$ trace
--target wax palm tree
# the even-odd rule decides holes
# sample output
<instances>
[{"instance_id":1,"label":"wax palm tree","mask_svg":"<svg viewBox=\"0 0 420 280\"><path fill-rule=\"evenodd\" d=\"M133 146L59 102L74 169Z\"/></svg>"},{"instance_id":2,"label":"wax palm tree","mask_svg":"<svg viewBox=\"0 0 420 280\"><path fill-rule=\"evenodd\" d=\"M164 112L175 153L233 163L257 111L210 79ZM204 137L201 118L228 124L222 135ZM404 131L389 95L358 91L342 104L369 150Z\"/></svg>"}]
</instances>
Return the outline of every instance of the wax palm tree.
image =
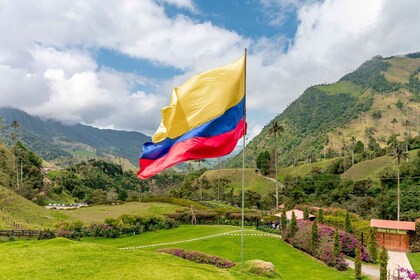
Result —
<instances>
[{"instance_id":1,"label":"wax palm tree","mask_svg":"<svg viewBox=\"0 0 420 280\"><path fill-rule=\"evenodd\" d=\"M406 120L402 123L403 125L406 129L406 151L408 154L408 143L409 135L408 131L410 126L411 126L411 122L408 120Z\"/></svg>"},{"instance_id":2,"label":"wax palm tree","mask_svg":"<svg viewBox=\"0 0 420 280\"><path fill-rule=\"evenodd\" d=\"M352 167L354 164L354 151L355 147L356 139L353 135L350 140L352 145Z\"/></svg>"},{"instance_id":3,"label":"wax palm tree","mask_svg":"<svg viewBox=\"0 0 420 280\"><path fill-rule=\"evenodd\" d=\"M277 211L279 201L278 203L279 198L278 193L278 183L277 164L277 136L279 136L283 133L285 132L284 126L278 121L273 121L268 131L270 135L274 135L274 139L275 149L274 154L275 152L275 173L276 191L276 195L275 193L276 199L276 209Z\"/></svg>"},{"instance_id":4,"label":"wax palm tree","mask_svg":"<svg viewBox=\"0 0 420 280\"><path fill-rule=\"evenodd\" d=\"M393 157L393 159L397 159L397 219L399 222L400 218L400 166L401 160L408 158L408 153L405 152L401 147L397 146L393 149L395 150L389 155Z\"/></svg>"}]
</instances>

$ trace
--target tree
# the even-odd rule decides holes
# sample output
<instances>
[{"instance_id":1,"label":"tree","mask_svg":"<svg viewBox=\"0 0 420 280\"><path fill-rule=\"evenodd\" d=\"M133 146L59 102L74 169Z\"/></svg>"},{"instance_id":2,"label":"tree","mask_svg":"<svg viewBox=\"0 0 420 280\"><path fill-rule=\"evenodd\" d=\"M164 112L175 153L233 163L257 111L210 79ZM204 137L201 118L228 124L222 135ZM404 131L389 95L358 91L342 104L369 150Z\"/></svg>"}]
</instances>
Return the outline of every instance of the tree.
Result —
<instances>
[{"instance_id":1,"label":"tree","mask_svg":"<svg viewBox=\"0 0 420 280\"><path fill-rule=\"evenodd\" d=\"M278 171L277 164L277 136L280 136L285 131L284 127L281 123L277 121L273 121L273 122L270 128L269 129L269 134L274 136L275 152L274 150L275 158L275 171L276 191L276 206L275 208L277 211L278 207L278 198L279 200L278 191L278 178L277 169Z\"/></svg>"},{"instance_id":2,"label":"tree","mask_svg":"<svg viewBox=\"0 0 420 280\"><path fill-rule=\"evenodd\" d=\"M390 123L392 124L393 133L392 131L393 135L395 132L395 124L399 122L398 121L396 118L393 118Z\"/></svg>"},{"instance_id":3,"label":"tree","mask_svg":"<svg viewBox=\"0 0 420 280\"><path fill-rule=\"evenodd\" d=\"M324 223L324 213L322 208L321 207L318 211L318 216L317 218L319 223L322 224Z\"/></svg>"},{"instance_id":4,"label":"tree","mask_svg":"<svg viewBox=\"0 0 420 280\"><path fill-rule=\"evenodd\" d=\"M292 215L291 220L289 227L289 234L288 238L292 237L296 234L297 228L297 223L296 216L294 212L295 211L292 211Z\"/></svg>"},{"instance_id":5,"label":"tree","mask_svg":"<svg viewBox=\"0 0 420 280\"><path fill-rule=\"evenodd\" d=\"M282 232L282 235L283 233L286 228L287 222L286 211L286 207L284 207L282 211L281 219L280 220L281 224L280 224Z\"/></svg>"},{"instance_id":6,"label":"tree","mask_svg":"<svg viewBox=\"0 0 420 280\"><path fill-rule=\"evenodd\" d=\"M380 253L379 257L380 271L380 280L387 280L387 265L389 257L388 258L388 253L385 247L382 247Z\"/></svg>"},{"instance_id":7,"label":"tree","mask_svg":"<svg viewBox=\"0 0 420 280\"><path fill-rule=\"evenodd\" d=\"M373 262L376 263L377 259L378 251L377 253L376 235L376 229L372 227L371 226L370 231L368 243L368 250L370 254L370 256Z\"/></svg>"},{"instance_id":8,"label":"tree","mask_svg":"<svg viewBox=\"0 0 420 280\"><path fill-rule=\"evenodd\" d=\"M361 258L361 250L359 245L357 245L356 248L355 265L355 278L356 280L360 280L361 278L361 265L362 267Z\"/></svg>"},{"instance_id":9,"label":"tree","mask_svg":"<svg viewBox=\"0 0 420 280\"><path fill-rule=\"evenodd\" d=\"M408 154L408 145L409 137L410 139L409 132L408 132L410 125L411 127L411 122L408 120L406 120L402 123L403 125L406 129L406 151Z\"/></svg>"},{"instance_id":10,"label":"tree","mask_svg":"<svg viewBox=\"0 0 420 280\"><path fill-rule=\"evenodd\" d=\"M309 211L307 207L305 207L304 209L303 216L304 221L305 220L309 220Z\"/></svg>"},{"instance_id":11,"label":"tree","mask_svg":"<svg viewBox=\"0 0 420 280\"><path fill-rule=\"evenodd\" d=\"M315 255L315 251L317 246L318 240L318 221L315 217L315 219L312 223L311 234L311 254L314 255Z\"/></svg>"},{"instance_id":12,"label":"tree","mask_svg":"<svg viewBox=\"0 0 420 280\"><path fill-rule=\"evenodd\" d=\"M397 159L397 219L399 222L400 218L400 164L402 159L404 159L408 158L408 153L407 153L400 148L402 147L397 146L393 149L395 150L390 154L393 158L393 159Z\"/></svg>"},{"instance_id":13,"label":"tree","mask_svg":"<svg viewBox=\"0 0 420 280\"><path fill-rule=\"evenodd\" d=\"M352 231L353 233L350 219L350 215L348 210L346 214L345 221L344 230L349 233L352 233Z\"/></svg>"},{"instance_id":14,"label":"tree","mask_svg":"<svg viewBox=\"0 0 420 280\"><path fill-rule=\"evenodd\" d=\"M352 145L352 167L354 164L354 157L355 147L356 139L353 135L350 140Z\"/></svg>"},{"instance_id":15,"label":"tree","mask_svg":"<svg viewBox=\"0 0 420 280\"><path fill-rule=\"evenodd\" d=\"M340 238L338 229L335 229L334 238L333 248L333 252L334 264L336 264L338 259L341 252Z\"/></svg>"},{"instance_id":16,"label":"tree","mask_svg":"<svg viewBox=\"0 0 420 280\"><path fill-rule=\"evenodd\" d=\"M257 167L263 175L267 175L269 173L270 161L270 153L267 151L263 152L260 152L256 160L256 165Z\"/></svg>"}]
</instances>

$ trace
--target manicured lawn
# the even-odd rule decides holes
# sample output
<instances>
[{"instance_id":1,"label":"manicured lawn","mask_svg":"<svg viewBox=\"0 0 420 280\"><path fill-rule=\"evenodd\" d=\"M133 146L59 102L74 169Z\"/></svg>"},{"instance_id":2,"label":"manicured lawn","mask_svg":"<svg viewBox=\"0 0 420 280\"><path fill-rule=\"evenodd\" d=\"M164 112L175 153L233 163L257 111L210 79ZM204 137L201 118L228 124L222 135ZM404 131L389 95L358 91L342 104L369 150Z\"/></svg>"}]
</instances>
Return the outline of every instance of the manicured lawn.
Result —
<instances>
[{"instance_id":1,"label":"manicured lawn","mask_svg":"<svg viewBox=\"0 0 420 280\"><path fill-rule=\"evenodd\" d=\"M216 279L238 279L237 272L218 268L207 265L194 264L188 261L168 255L147 251L138 250L134 251L124 251L112 247L67 240L62 238L45 241L23 241L0 244L0 249L2 256L2 264L0 268L0 279L7 279Z\"/></svg>"},{"instance_id":2,"label":"manicured lawn","mask_svg":"<svg viewBox=\"0 0 420 280\"><path fill-rule=\"evenodd\" d=\"M420 253L409 253L407 255L414 271L420 274Z\"/></svg>"},{"instance_id":3,"label":"manicured lawn","mask_svg":"<svg viewBox=\"0 0 420 280\"><path fill-rule=\"evenodd\" d=\"M182 226L176 229L152 232L130 237L111 239L102 239L86 238L81 242L58 238L52 240L7 242L0 245L0 249L2 256L2 264L0 268L1 279L131 279L264 279L254 275L241 273L240 258L240 248L241 240L239 227L223 226ZM283 279L354 279L353 271L340 272L321 263L287 244L277 237L265 236L253 236L245 235L245 260L259 259L273 263ZM198 264L187 261L171 255L157 253L156 249L165 247L177 247L204 252L208 254L220 256L238 262L237 266L230 269L220 269L210 265ZM232 232L237 235L226 235L171 245L157 246L145 249L122 250L117 247L134 246L178 241L202 237L225 232ZM264 234L248 227L245 234Z\"/></svg>"},{"instance_id":4,"label":"manicured lawn","mask_svg":"<svg viewBox=\"0 0 420 280\"><path fill-rule=\"evenodd\" d=\"M157 244L178 241L225 232L236 230L236 236L231 236L227 235L183 243L157 246L148 248L134 250L154 252L157 248L171 247L175 247L199 251L209 254L223 257L234 261L240 263L240 258L241 252L240 248L241 240L239 227L203 226L183 226L176 229L165 231L161 231L154 233L148 233L131 237L115 239L84 239L85 242L91 242L120 247L138 246L152 244ZM245 244L244 257L245 261L256 259L272 262L280 273L283 279L354 279L354 272L351 270L341 272L329 267L298 250L293 248L278 238L265 236L247 236L245 238ZM251 234L261 234L262 232L247 229L246 233ZM240 272L240 264L232 269Z\"/></svg>"},{"instance_id":5,"label":"manicured lawn","mask_svg":"<svg viewBox=\"0 0 420 280\"><path fill-rule=\"evenodd\" d=\"M166 213L171 213L178 209L182 209L183 207L177 205L166 203L154 202L146 203L132 202L116 205L98 205L87 207L83 207L78 209L72 210L65 212L74 219L79 220L85 223L90 223L95 222L99 223L104 221L108 217L112 218L116 218L124 214L148 216L149 215L156 215L160 216Z\"/></svg>"}]
</instances>

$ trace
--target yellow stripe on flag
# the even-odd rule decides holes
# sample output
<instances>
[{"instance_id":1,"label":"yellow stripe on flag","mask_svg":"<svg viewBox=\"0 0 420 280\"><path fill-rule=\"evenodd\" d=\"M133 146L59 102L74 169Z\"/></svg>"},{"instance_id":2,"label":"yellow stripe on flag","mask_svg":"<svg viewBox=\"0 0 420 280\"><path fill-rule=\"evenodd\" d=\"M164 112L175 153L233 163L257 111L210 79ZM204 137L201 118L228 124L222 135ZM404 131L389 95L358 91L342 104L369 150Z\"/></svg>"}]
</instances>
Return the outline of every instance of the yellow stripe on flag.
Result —
<instances>
[{"instance_id":1,"label":"yellow stripe on flag","mask_svg":"<svg viewBox=\"0 0 420 280\"><path fill-rule=\"evenodd\" d=\"M210 70L194 76L188 80L180 87L174 88L169 106L162 109L162 121L159 128L153 136L152 141L156 143L161 141L168 137L173 139L182 135L192 129L209 121L221 115L227 110L241 101L244 96L244 70L245 56L233 63Z\"/></svg>"}]
</instances>

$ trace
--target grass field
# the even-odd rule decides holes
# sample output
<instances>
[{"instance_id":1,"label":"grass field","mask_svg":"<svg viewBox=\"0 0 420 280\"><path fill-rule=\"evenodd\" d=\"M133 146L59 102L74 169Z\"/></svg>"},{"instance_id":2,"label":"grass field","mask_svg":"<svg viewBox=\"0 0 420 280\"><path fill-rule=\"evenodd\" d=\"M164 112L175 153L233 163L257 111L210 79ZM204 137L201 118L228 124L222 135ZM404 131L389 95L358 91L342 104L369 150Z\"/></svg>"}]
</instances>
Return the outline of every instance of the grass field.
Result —
<instances>
[{"instance_id":1,"label":"grass field","mask_svg":"<svg viewBox=\"0 0 420 280\"><path fill-rule=\"evenodd\" d=\"M395 161L391 156L384 156L373 159L361 162L353 166L340 176L342 179L361 180L370 179L379 180L379 175L385 168L390 166L396 168ZM411 159L413 158L417 152L417 150L413 150L408 152Z\"/></svg>"},{"instance_id":2,"label":"grass field","mask_svg":"<svg viewBox=\"0 0 420 280\"><path fill-rule=\"evenodd\" d=\"M278 171L279 176L279 180L281 180L286 176L288 175L293 176L300 176L302 177L306 175L310 174L313 169L316 168L326 169L330 164L338 158L334 158L332 159L327 159L322 161L311 163L299 165L295 167L291 166L283 168L279 168Z\"/></svg>"},{"instance_id":3,"label":"grass field","mask_svg":"<svg viewBox=\"0 0 420 280\"><path fill-rule=\"evenodd\" d=\"M2 279L137 279L264 279L258 276L240 273L240 248L241 240L239 227L225 226L182 226L176 229L150 232L140 235L116 239L92 238L85 238L80 242L59 238L43 241L17 241L0 244L0 250L2 254L2 266L0 266L0 274ZM351 270L340 272L321 263L287 244L277 237L265 236L253 236L245 235L244 260L259 259L273 263L283 279L353 279L355 273ZM220 269L209 265L197 264L169 255L157 253L156 249L165 247L175 247L198 251L232 260L238 263L235 267L228 269ZM187 240L191 241L177 244L168 244L141 249L123 250L118 248L130 246L149 245ZM261 234L261 232L247 228L245 234ZM236 235L220 235L204 239L199 238L222 233L230 233Z\"/></svg>"},{"instance_id":4,"label":"grass field","mask_svg":"<svg viewBox=\"0 0 420 280\"><path fill-rule=\"evenodd\" d=\"M163 214L175 212L178 209L183 209L183 207L176 205L167 203L155 202L142 203L136 202L128 202L128 203L112 205L96 205L88 207L83 207L78 209L65 211L73 219L82 221L83 223L102 222L108 217L113 218L117 218L123 214L148 216L151 215L158 216L162 216Z\"/></svg>"},{"instance_id":5,"label":"grass field","mask_svg":"<svg viewBox=\"0 0 420 280\"><path fill-rule=\"evenodd\" d=\"M220 256L234 261L240 264L240 248L241 240L239 227L213 226L182 226L176 229L167 231L159 231L155 233L146 233L141 235L124 238L114 239L95 239L91 238L82 240L86 242L116 247L126 247L152 245L164 243L170 243L223 233L224 232L231 232L235 236L225 235L199 240L175 244L168 244L141 249L133 250L148 251L152 252L159 248L175 247L204 252L208 254ZM244 260L260 259L266 261L272 262L280 273L283 279L354 279L353 271L340 272L325 265L298 250L293 248L281 240L276 237L260 236L250 236L246 235L245 239ZM259 234L260 232L248 228L245 234ZM239 270L241 266L237 265L233 270Z\"/></svg>"},{"instance_id":6,"label":"grass field","mask_svg":"<svg viewBox=\"0 0 420 280\"><path fill-rule=\"evenodd\" d=\"M72 219L64 212L54 211L50 211L18 195L8 188L0 187L0 223L1 229L13 229L13 221L23 226L28 229L42 229L51 227L58 221Z\"/></svg>"},{"instance_id":7,"label":"grass field","mask_svg":"<svg viewBox=\"0 0 420 280\"><path fill-rule=\"evenodd\" d=\"M245 181L247 190L251 190L261 194L268 192L271 189L275 189L275 182L269 179L263 177L256 174L254 169L245 169ZM238 168L236 169L220 169L220 178L226 179L231 182L230 186L234 188L235 195L241 193L242 181L242 169ZM209 180L217 180L218 176L218 170L208 170L203 175Z\"/></svg>"},{"instance_id":8,"label":"grass field","mask_svg":"<svg viewBox=\"0 0 420 280\"><path fill-rule=\"evenodd\" d=\"M408 257L411 265L412 265L413 270L419 274L420 274L420 253L411 253L407 254Z\"/></svg>"},{"instance_id":9,"label":"grass field","mask_svg":"<svg viewBox=\"0 0 420 280\"><path fill-rule=\"evenodd\" d=\"M359 86L349 81L340 81L340 82L328 85L323 85L317 86L317 88L331 95L343 93L348 93L356 97L360 96L362 92L362 88Z\"/></svg>"}]
</instances>

